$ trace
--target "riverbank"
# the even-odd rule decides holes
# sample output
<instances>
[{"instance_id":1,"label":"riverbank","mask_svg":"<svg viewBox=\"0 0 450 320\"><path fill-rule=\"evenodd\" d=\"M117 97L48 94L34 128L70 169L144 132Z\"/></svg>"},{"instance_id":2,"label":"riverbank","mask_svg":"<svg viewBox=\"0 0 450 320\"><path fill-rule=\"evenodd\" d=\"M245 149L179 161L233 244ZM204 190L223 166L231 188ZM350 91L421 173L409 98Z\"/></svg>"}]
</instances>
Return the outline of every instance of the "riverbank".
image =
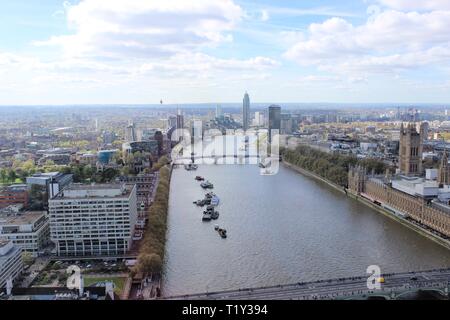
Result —
<instances>
[{"instance_id":1,"label":"riverbank","mask_svg":"<svg viewBox=\"0 0 450 320\"><path fill-rule=\"evenodd\" d=\"M159 181L155 197L149 211L147 228L145 232L143 241L140 248L136 266L135 265L134 273L150 274L157 274L161 272L163 265L165 250L167 223L168 207L170 187L171 168L163 165L159 170Z\"/></svg>"},{"instance_id":2,"label":"riverbank","mask_svg":"<svg viewBox=\"0 0 450 320\"><path fill-rule=\"evenodd\" d=\"M304 169L298 167L284 160L282 163L287 167L299 173L317 180L322 182L334 189L347 195L347 196L368 206L387 217L398 222L419 234L446 248L450 250L450 242L415 224L403 218L398 216L390 211L378 205L359 195L353 193L348 190L346 192L341 186L337 185L330 181L314 173L308 171Z\"/></svg>"}]
</instances>

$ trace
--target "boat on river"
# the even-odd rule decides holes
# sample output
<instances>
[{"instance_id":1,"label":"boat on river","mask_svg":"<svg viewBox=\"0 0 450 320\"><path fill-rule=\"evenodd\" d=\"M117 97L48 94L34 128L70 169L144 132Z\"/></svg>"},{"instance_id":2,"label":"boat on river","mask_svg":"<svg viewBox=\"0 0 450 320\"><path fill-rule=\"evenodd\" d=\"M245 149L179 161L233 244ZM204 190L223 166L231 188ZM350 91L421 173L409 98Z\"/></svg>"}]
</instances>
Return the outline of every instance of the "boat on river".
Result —
<instances>
[{"instance_id":1,"label":"boat on river","mask_svg":"<svg viewBox=\"0 0 450 320\"><path fill-rule=\"evenodd\" d=\"M198 165L190 163L191 164L188 164L184 166L185 168L185 170L189 171L193 171L198 169Z\"/></svg>"},{"instance_id":2,"label":"boat on river","mask_svg":"<svg viewBox=\"0 0 450 320\"><path fill-rule=\"evenodd\" d=\"M218 231L219 235L223 238L227 238L227 233L226 229L219 228L217 231Z\"/></svg>"},{"instance_id":3,"label":"boat on river","mask_svg":"<svg viewBox=\"0 0 450 320\"><path fill-rule=\"evenodd\" d=\"M206 182L202 182L201 185L202 188L207 189L213 189L214 187L214 186L211 182L207 181Z\"/></svg>"}]
</instances>

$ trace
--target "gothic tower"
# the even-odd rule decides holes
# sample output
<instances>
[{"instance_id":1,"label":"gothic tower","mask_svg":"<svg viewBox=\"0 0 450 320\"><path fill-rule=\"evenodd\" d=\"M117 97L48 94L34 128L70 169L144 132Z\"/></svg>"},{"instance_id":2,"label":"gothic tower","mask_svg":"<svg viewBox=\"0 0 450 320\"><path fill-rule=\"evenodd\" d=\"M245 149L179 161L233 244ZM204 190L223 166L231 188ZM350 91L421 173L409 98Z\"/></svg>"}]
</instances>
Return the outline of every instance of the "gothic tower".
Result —
<instances>
[{"instance_id":1,"label":"gothic tower","mask_svg":"<svg viewBox=\"0 0 450 320\"><path fill-rule=\"evenodd\" d=\"M348 189L356 193L361 193L365 191L365 186L366 178L367 174L366 169L360 166L355 166L357 167L351 167L349 168L348 179Z\"/></svg>"},{"instance_id":2,"label":"gothic tower","mask_svg":"<svg viewBox=\"0 0 450 320\"><path fill-rule=\"evenodd\" d=\"M401 174L410 175L422 175L422 148L423 148L421 135L417 131L414 125L408 123L406 129L402 123L400 131L400 138L399 161L399 166Z\"/></svg>"}]
</instances>

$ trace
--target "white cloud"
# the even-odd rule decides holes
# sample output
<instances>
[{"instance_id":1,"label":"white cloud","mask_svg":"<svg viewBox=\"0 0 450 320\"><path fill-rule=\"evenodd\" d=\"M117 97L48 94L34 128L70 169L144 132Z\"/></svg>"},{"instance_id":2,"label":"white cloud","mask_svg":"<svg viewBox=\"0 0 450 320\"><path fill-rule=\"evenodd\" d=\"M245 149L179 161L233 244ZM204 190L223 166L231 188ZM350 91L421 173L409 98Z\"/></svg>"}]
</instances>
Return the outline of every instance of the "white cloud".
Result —
<instances>
[{"instance_id":1,"label":"white cloud","mask_svg":"<svg viewBox=\"0 0 450 320\"><path fill-rule=\"evenodd\" d=\"M56 16L64 12L73 35L56 35L47 40L33 42L39 46L59 46L63 50L58 54L54 53L55 58L45 60L26 55L16 55L0 52L0 74L14 74L14 78L26 88L56 88L60 87L78 89L106 87L123 84L159 88L183 88L187 85L198 87L209 87L222 81L228 81L236 85L241 81L248 81L252 79L266 79L272 69L278 66L278 62L270 58L259 56L244 58L218 58L211 54L204 53L206 47L210 48L232 39L231 34L244 16L242 9L231 0L171 0L167 1L149 0L82 0L78 5L71 5L66 2ZM0 86L5 84L6 80L0 79Z\"/></svg>"},{"instance_id":2,"label":"white cloud","mask_svg":"<svg viewBox=\"0 0 450 320\"><path fill-rule=\"evenodd\" d=\"M410 10L450 10L450 0L378 0L381 4L393 9L409 11Z\"/></svg>"},{"instance_id":3,"label":"white cloud","mask_svg":"<svg viewBox=\"0 0 450 320\"><path fill-rule=\"evenodd\" d=\"M269 12L268 11L263 9L262 11L261 9L261 16L260 20L264 22L268 21L270 18Z\"/></svg>"},{"instance_id":4,"label":"white cloud","mask_svg":"<svg viewBox=\"0 0 450 320\"><path fill-rule=\"evenodd\" d=\"M223 41L229 41L233 38L228 33L240 21L243 14L242 9L231 0L194 0L190 1L180 0L161 1L157 0L83 0L79 4L66 7L68 23L74 31L73 35L55 36L45 41L35 42L36 45L61 45L67 56L78 57L83 56L103 58L141 58L169 56L185 50L192 50L204 46L217 44Z\"/></svg>"},{"instance_id":5,"label":"white cloud","mask_svg":"<svg viewBox=\"0 0 450 320\"><path fill-rule=\"evenodd\" d=\"M300 40L287 51L284 56L303 65L317 65L319 69L343 73L365 73L392 72L400 70L416 68L421 66L442 64L448 65L450 61L450 11L435 11L424 13L387 10L370 17L365 24L356 26L341 18L331 18L320 24L314 23L309 26L307 35L304 40Z\"/></svg>"}]
</instances>

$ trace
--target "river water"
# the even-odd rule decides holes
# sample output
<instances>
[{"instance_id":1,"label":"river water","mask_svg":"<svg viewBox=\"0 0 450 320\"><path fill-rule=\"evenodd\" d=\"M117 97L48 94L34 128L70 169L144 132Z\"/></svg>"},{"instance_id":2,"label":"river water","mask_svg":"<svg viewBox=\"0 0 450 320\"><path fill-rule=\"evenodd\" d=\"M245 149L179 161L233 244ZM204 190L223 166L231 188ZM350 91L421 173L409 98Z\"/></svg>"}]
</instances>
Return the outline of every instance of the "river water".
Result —
<instances>
[{"instance_id":1,"label":"river water","mask_svg":"<svg viewBox=\"0 0 450 320\"><path fill-rule=\"evenodd\" d=\"M383 273L410 271L450 267L450 251L362 204L349 198L325 184L304 176L281 165L279 173L273 176L261 176L257 165L201 165L197 171L187 171L181 167L174 169L171 184L163 291L164 295L173 295L293 283L323 279L365 275L368 265L379 265ZM215 222L201 222L202 210L191 202L203 198L205 192L194 178L199 174L214 183L214 192L222 199L218 209L221 217ZM228 238L223 240L213 228L216 223L228 230Z\"/></svg>"}]
</instances>

